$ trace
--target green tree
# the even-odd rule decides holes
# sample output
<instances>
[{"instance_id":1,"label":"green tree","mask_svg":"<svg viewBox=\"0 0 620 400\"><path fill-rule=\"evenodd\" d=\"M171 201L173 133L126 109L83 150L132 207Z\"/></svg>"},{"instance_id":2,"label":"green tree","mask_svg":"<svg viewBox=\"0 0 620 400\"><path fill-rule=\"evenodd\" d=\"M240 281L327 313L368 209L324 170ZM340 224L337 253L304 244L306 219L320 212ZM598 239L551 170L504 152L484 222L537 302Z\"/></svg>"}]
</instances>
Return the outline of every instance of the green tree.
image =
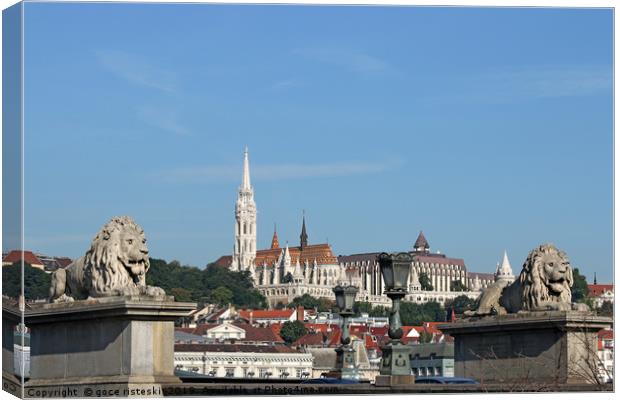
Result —
<instances>
[{"instance_id":1,"label":"green tree","mask_svg":"<svg viewBox=\"0 0 620 400\"><path fill-rule=\"evenodd\" d=\"M426 328L424 328L420 334L419 339L419 343L429 343L431 342L433 337L432 333L428 332Z\"/></svg>"},{"instance_id":2,"label":"green tree","mask_svg":"<svg viewBox=\"0 0 620 400\"><path fill-rule=\"evenodd\" d=\"M192 294L189 290L182 288L175 287L170 290L170 294L174 296L175 300L175 301L184 302L188 302L192 301Z\"/></svg>"},{"instance_id":3,"label":"green tree","mask_svg":"<svg viewBox=\"0 0 620 400\"><path fill-rule=\"evenodd\" d=\"M573 285L571 289L571 301L574 302L586 303L589 292L585 276L581 275L578 268L573 268Z\"/></svg>"},{"instance_id":4,"label":"green tree","mask_svg":"<svg viewBox=\"0 0 620 400\"><path fill-rule=\"evenodd\" d=\"M301 296L295 297L292 302L288 304L287 308L295 308L301 306L307 309L311 309L318 308L319 304L319 299L316 298L307 293Z\"/></svg>"},{"instance_id":5,"label":"green tree","mask_svg":"<svg viewBox=\"0 0 620 400\"><path fill-rule=\"evenodd\" d=\"M32 267L29 263L24 263L24 296L26 300L46 299L49 295L49 290L51 282L51 275L46 273L40 269ZM2 293L9 297L18 298L21 293L21 262L16 262L11 265L2 267Z\"/></svg>"},{"instance_id":6,"label":"green tree","mask_svg":"<svg viewBox=\"0 0 620 400\"><path fill-rule=\"evenodd\" d=\"M463 291L467 291L467 287L465 286L461 280L455 280L450 283L450 290L454 292L458 292L458 291L462 292Z\"/></svg>"},{"instance_id":7,"label":"green tree","mask_svg":"<svg viewBox=\"0 0 620 400\"><path fill-rule=\"evenodd\" d=\"M404 325L420 325L424 322L440 322L445 321L445 311L440 304L434 301L420 304L409 302L402 302L400 308L400 313L401 319Z\"/></svg>"},{"instance_id":8,"label":"green tree","mask_svg":"<svg viewBox=\"0 0 620 400\"><path fill-rule=\"evenodd\" d=\"M229 289L223 286L220 286L211 292L210 297L212 303L222 306L232 303L233 297L233 292Z\"/></svg>"},{"instance_id":9,"label":"green tree","mask_svg":"<svg viewBox=\"0 0 620 400\"><path fill-rule=\"evenodd\" d=\"M433 291L434 289L433 285L431 283L430 279L426 273L422 272L419 276L419 280L421 287L422 290L427 291Z\"/></svg>"},{"instance_id":10,"label":"green tree","mask_svg":"<svg viewBox=\"0 0 620 400\"><path fill-rule=\"evenodd\" d=\"M354 305L353 310L355 314L355 316L359 316L363 313L370 315L372 311L373 307L371 303L367 302L355 302Z\"/></svg>"},{"instance_id":11,"label":"green tree","mask_svg":"<svg viewBox=\"0 0 620 400\"><path fill-rule=\"evenodd\" d=\"M609 317L613 317L613 303L609 301L604 301L601 306L599 310L598 310L600 315Z\"/></svg>"},{"instance_id":12,"label":"green tree","mask_svg":"<svg viewBox=\"0 0 620 400\"><path fill-rule=\"evenodd\" d=\"M390 309L386 307L382 306L377 306L372 308L371 312L369 314L370 317L388 317L390 313Z\"/></svg>"},{"instance_id":13,"label":"green tree","mask_svg":"<svg viewBox=\"0 0 620 400\"><path fill-rule=\"evenodd\" d=\"M147 284L163 288L166 292L175 295L171 292L175 287L177 293L187 298L188 293L178 291L178 287L189 291L189 299L202 304L212 301L211 293L220 287L228 289L233 294L230 302L236 306L244 308L266 308L266 298L254 288L252 279L248 271L232 271L225 267L213 264L209 264L205 270L189 266L183 266L177 261L168 262L158 259L150 259L151 266L147 275Z\"/></svg>"},{"instance_id":14,"label":"green tree","mask_svg":"<svg viewBox=\"0 0 620 400\"><path fill-rule=\"evenodd\" d=\"M326 298L319 298L319 302L317 310L320 312L327 312L332 311L335 307L335 300L331 300Z\"/></svg>"},{"instance_id":15,"label":"green tree","mask_svg":"<svg viewBox=\"0 0 620 400\"><path fill-rule=\"evenodd\" d=\"M282 326L280 332L280 336L284 339L286 343L290 344L294 342L303 336L307 333L307 331L304 325L301 321L286 321Z\"/></svg>"},{"instance_id":16,"label":"green tree","mask_svg":"<svg viewBox=\"0 0 620 400\"><path fill-rule=\"evenodd\" d=\"M288 304L287 308L295 308L301 306L307 309L316 309L320 312L325 312L330 311L333 307L333 303L331 300L324 298L316 298L306 293L306 294L294 298L292 302Z\"/></svg>"},{"instance_id":17,"label":"green tree","mask_svg":"<svg viewBox=\"0 0 620 400\"><path fill-rule=\"evenodd\" d=\"M462 315L464 311L471 310L475 310L477 307L477 300L471 299L465 295L460 295L450 301L446 302L446 307L450 307L450 308L454 309L455 314Z\"/></svg>"}]
</instances>

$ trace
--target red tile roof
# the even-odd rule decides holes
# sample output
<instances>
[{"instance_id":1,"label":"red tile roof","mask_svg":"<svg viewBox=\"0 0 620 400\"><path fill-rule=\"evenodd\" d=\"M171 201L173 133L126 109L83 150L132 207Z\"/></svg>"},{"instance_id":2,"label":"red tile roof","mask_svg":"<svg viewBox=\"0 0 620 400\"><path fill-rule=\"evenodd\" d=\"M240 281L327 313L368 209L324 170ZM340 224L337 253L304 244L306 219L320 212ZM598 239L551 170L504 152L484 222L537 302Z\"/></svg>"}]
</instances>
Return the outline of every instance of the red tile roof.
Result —
<instances>
[{"instance_id":1,"label":"red tile roof","mask_svg":"<svg viewBox=\"0 0 620 400\"><path fill-rule=\"evenodd\" d=\"M3 263L13 263L18 262L22 260L22 254L20 250L14 250L9 252L3 260ZM24 262L33 265L44 265L32 252L28 251L24 251L23 256Z\"/></svg>"},{"instance_id":2,"label":"red tile roof","mask_svg":"<svg viewBox=\"0 0 620 400\"><path fill-rule=\"evenodd\" d=\"M55 258L55 259L62 268L64 268L71 264L72 262L72 260L70 258L66 257L57 257L59 258Z\"/></svg>"},{"instance_id":3,"label":"red tile roof","mask_svg":"<svg viewBox=\"0 0 620 400\"><path fill-rule=\"evenodd\" d=\"M307 333L307 334L303 336L293 343L293 346L300 346L319 347L323 347L325 337L324 333L318 332ZM329 344L329 339L328 342Z\"/></svg>"},{"instance_id":4,"label":"red tile roof","mask_svg":"<svg viewBox=\"0 0 620 400\"><path fill-rule=\"evenodd\" d=\"M277 345L273 346L267 345L230 344L221 343L192 344L174 344L174 352L221 352L236 353L240 352L249 353L301 353L302 351L283 345Z\"/></svg>"},{"instance_id":5,"label":"red tile roof","mask_svg":"<svg viewBox=\"0 0 620 400\"><path fill-rule=\"evenodd\" d=\"M613 292L613 284L588 284L587 287L588 285L589 294L595 297L596 297L602 294L607 291L609 291Z\"/></svg>"},{"instance_id":6,"label":"red tile roof","mask_svg":"<svg viewBox=\"0 0 620 400\"><path fill-rule=\"evenodd\" d=\"M284 343L283 339L269 327L256 327L248 324L238 323L232 323L232 325L242 329L245 331L245 339L237 340L241 342L245 341L250 342L265 342ZM202 324L198 325L194 328L174 328L176 330L196 335L203 336L207 335L207 331L223 324L211 323L213 324Z\"/></svg>"},{"instance_id":7,"label":"red tile roof","mask_svg":"<svg viewBox=\"0 0 620 400\"><path fill-rule=\"evenodd\" d=\"M289 247L289 251L292 263L295 264L298 258L301 265L307 260L310 265L316 260L318 265L330 264L334 265L338 265L338 259L334 255L330 245L326 243L305 246L302 251L301 247ZM282 248L270 248L256 251L255 266L260 266L264 263L270 268L281 254ZM228 255L218 258L215 262L215 264L228 267L231 265L232 257Z\"/></svg>"},{"instance_id":8,"label":"red tile roof","mask_svg":"<svg viewBox=\"0 0 620 400\"><path fill-rule=\"evenodd\" d=\"M296 309L286 309L282 310L240 310L238 313L239 317L249 321L250 319L254 320L265 319L290 319L291 315L296 313Z\"/></svg>"},{"instance_id":9,"label":"red tile roof","mask_svg":"<svg viewBox=\"0 0 620 400\"><path fill-rule=\"evenodd\" d=\"M604 340L608 340L613 339L613 330L605 329L603 329L598 332L598 350L603 350L604 346Z\"/></svg>"}]
</instances>

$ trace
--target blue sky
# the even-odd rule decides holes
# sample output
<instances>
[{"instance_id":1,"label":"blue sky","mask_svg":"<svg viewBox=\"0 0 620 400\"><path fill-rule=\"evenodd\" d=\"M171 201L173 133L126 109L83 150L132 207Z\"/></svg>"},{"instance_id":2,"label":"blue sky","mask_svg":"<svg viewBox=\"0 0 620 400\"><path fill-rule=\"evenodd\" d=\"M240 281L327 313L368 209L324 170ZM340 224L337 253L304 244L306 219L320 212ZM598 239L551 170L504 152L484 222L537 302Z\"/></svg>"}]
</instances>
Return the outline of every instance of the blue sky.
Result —
<instances>
[{"instance_id":1,"label":"blue sky","mask_svg":"<svg viewBox=\"0 0 620 400\"><path fill-rule=\"evenodd\" d=\"M232 250L234 205L241 176L243 147L248 146L258 214L258 248L268 247L276 222L281 243L298 244L302 212L305 208L310 243L330 241L336 254L409 249L422 229L434 250L464 259L470 270L491 273L506 248L516 273L531 249L542 242L555 242L591 280L595 270L600 282L612 280L612 11L600 9L535 9L109 4L26 4L25 8L25 247L54 255L81 256L100 227L114 215L131 215L145 228L152 256L201 267Z\"/></svg>"}]
</instances>

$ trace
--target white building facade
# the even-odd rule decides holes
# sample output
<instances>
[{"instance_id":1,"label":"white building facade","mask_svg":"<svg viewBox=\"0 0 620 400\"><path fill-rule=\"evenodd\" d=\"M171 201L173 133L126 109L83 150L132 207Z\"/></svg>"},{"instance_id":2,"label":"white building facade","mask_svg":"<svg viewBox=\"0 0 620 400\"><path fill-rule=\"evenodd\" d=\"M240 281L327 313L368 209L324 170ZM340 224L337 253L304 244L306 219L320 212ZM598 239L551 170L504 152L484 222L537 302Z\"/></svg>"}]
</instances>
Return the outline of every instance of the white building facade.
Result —
<instances>
[{"instance_id":1,"label":"white building facade","mask_svg":"<svg viewBox=\"0 0 620 400\"><path fill-rule=\"evenodd\" d=\"M257 215L253 189L250 182L249 157L247 146L244 152L242 184L239 188L237 201L235 207L235 240L234 242L231 269L240 271L249 269L252 270L256 256L256 245L257 241L256 228L256 221Z\"/></svg>"},{"instance_id":2,"label":"white building facade","mask_svg":"<svg viewBox=\"0 0 620 400\"><path fill-rule=\"evenodd\" d=\"M175 344L174 361L175 369L187 371L214 377L226 378L265 379L303 379L312 375L313 355L284 346L246 345L224 344Z\"/></svg>"}]
</instances>

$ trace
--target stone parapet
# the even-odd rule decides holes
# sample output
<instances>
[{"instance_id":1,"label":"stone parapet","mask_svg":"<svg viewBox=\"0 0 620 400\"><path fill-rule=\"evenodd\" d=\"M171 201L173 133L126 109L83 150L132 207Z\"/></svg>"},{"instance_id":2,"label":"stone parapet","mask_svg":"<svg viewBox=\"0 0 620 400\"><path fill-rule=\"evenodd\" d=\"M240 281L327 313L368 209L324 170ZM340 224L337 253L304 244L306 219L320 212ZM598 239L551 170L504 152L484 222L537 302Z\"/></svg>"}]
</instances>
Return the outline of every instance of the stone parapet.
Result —
<instances>
[{"instance_id":1,"label":"stone parapet","mask_svg":"<svg viewBox=\"0 0 620 400\"><path fill-rule=\"evenodd\" d=\"M108 389L127 394L134 390L150 389L151 396L158 396L157 389L162 383L170 384L180 382L174 374L174 320L187 315L196 307L195 303L178 303L169 298L163 301L141 296L109 297L63 303L33 305L25 310L23 317L31 333L30 352L31 367L30 378L25 387L48 392L67 386L96 389L101 392ZM21 315L18 309L3 305L3 328L8 329L19 321Z\"/></svg>"},{"instance_id":2,"label":"stone parapet","mask_svg":"<svg viewBox=\"0 0 620 400\"><path fill-rule=\"evenodd\" d=\"M455 337L455 375L472 378L485 383L509 383L514 384L538 382L553 383L598 383L596 378L597 352L596 332L613 324L610 318L598 316L588 312L566 311L547 311L543 312L524 312L499 316L478 317L438 326L441 331Z\"/></svg>"}]
</instances>

